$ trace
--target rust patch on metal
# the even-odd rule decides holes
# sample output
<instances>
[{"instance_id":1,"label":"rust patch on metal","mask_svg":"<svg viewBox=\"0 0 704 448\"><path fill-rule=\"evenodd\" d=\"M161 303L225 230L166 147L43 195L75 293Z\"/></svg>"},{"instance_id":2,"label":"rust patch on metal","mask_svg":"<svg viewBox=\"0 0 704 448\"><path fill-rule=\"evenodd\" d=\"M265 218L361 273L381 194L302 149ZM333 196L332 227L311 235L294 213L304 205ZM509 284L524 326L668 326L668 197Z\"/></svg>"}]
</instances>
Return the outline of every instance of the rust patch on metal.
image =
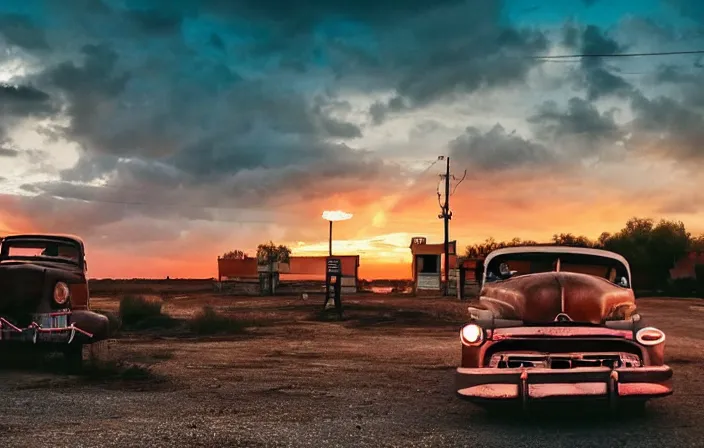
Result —
<instances>
[{"instance_id":1,"label":"rust patch on metal","mask_svg":"<svg viewBox=\"0 0 704 448\"><path fill-rule=\"evenodd\" d=\"M546 336L557 337L574 337L579 336L594 337L607 336L620 337L628 339L633 339L632 332L624 330L618 330L601 327L549 327L527 327L505 328L498 328L493 331L492 338L494 340L510 339L516 337Z\"/></svg>"},{"instance_id":2,"label":"rust patch on metal","mask_svg":"<svg viewBox=\"0 0 704 448\"><path fill-rule=\"evenodd\" d=\"M607 387L606 383L572 383L562 384L558 383L552 384L529 384L529 394L531 398L542 398L562 396L598 396L607 394Z\"/></svg>"},{"instance_id":3,"label":"rust patch on metal","mask_svg":"<svg viewBox=\"0 0 704 448\"><path fill-rule=\"evenodd\" d=\"M518 386L513 384L486 384L466 388L459 391L459 393L466 396L470 396L478 398L493 399L510 399L518 397Z\"/></svg>"},{"instance_id":4,"label":"rust patch on metal","mask_svg":"<svg viewBox=\"0 0 704 448\"><path fill-rule=\"evenodd\" d=\"M654 383L619 383L619 396L650 396L665 395L672 392L672 388L662 384Z\"/></svg>"}]
</instances>

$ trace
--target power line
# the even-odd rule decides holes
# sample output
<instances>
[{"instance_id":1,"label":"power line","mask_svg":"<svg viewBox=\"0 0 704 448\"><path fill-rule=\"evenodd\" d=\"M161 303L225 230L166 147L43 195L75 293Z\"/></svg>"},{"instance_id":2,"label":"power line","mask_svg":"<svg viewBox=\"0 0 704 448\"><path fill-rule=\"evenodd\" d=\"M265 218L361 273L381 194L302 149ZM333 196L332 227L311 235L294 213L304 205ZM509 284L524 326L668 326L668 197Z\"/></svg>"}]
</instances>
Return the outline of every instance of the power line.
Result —
<instances>
[{"instance_id":1,"label":"power line","mask_svg":"<svg viewBox=\"0 0 704 448\"><path fill-rule=\"evenodd\" d=\"M528 57L529 59L548 60L560 59L579 58L601 58L624 57L643 57L658 56L681 55L687 55L704 54L704 49L702 50L678 51L652 52L628 53L598 54L600 53L584 54L560 55L549 55L541 56L537 55Z\"/></svg>"},{"instance_id":2,"label":"power line","mask_svg":"<svg viewBox=\"0 0 704 448\"><path fill-rule=\"evenodd\" d=\"M465 168L463 176L460 180L454 187L452 191L451 195L453 195L458 186L459 186L466 177L467 173L467 171ZM452 175L453 180L457 180L456 179L453 174L453 177Z\"/></svg>"}]
</instances>

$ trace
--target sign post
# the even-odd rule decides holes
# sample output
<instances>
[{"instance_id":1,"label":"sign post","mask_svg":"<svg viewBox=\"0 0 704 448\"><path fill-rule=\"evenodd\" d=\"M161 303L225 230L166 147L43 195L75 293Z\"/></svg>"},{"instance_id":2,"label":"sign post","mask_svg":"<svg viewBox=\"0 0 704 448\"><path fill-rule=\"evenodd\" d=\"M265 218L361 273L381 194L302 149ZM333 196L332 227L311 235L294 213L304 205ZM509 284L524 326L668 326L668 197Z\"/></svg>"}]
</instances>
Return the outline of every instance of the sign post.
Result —
<instances>
[{"instance_id":1,"label":"sign post","mask_svg":"<svg viewBox=\"0 0 704 448\"><path fill-rule=\"evenodd\" d=\"M460 301L465 299L465 292L466 276L467 268L465 262L460 262L458 268L457 291L457 297Z\"/></svg>"},{"instance_id":2,"label":"sign post","mask_svg":"<svg viewBox=\"0 0 704 448\"><path fill-rule=\"evenodd\" d=\"M323 309L326 310L332 307L328 306L331 301L337 311L339 318L342 318L341 289L341 280L342 276L341 259L337 258L328 258L326 265L326 295Z\"/></svg>"}]
</instances>

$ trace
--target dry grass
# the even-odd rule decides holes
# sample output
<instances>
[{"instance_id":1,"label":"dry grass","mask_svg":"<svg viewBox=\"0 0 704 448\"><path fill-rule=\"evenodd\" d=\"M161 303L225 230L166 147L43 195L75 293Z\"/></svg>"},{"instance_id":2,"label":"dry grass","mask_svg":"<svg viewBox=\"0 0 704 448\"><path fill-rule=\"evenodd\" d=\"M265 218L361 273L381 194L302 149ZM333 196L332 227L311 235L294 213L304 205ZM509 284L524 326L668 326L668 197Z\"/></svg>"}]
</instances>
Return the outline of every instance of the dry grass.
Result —
<instances>
[{"instance_id":1,"label":"dry grass","mask_svg":"<svg viewBox=\"0 0 704 448\"><path fill-rule=\"evenodd\" d=\"M227 334L236 334L245 332L246 328L252 324L235 318L218 313L212 306L205 305L202 310L193 317L189 323L189 326L192 332L198 335Z\"/></svg>"},{"instance_id":2,"label":"dry grass","mask_svg":"<svg viewBox=\"0 0 704 448\"><path fill-rule=\"evenodd\" d=\"M174 326L175 322L170 316L162 313L163 301L154 298L137 295L125 295L120 300L119 311L121 322L124 326L133 329L156 328L168 328Z\"/></svg>"}]
</instances>

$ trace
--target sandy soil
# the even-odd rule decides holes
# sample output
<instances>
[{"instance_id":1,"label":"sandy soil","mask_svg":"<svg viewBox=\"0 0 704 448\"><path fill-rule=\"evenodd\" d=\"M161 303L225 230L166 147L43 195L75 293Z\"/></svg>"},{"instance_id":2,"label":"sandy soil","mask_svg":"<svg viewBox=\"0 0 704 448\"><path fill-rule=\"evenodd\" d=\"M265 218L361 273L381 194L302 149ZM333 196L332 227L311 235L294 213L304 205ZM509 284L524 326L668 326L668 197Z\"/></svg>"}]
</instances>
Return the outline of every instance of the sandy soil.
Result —
<instances>
[{"instance_id":1,"label":"sandy soil","mask_svg":"<svg viewBox=\"0 0 704 448\"><path fill-rule=\"evenodd\" d=\"M704 390L701 372L704 367L704 300L638 299L640 312L667 332L667 361L675 371L675 396L650 402L646 417L613 420L590 415L541 415L526 419L497 419L454 396L453 372L459 361L458 333L465 306L456 300L362 295L345 299L346 318L343 322L327 321L317 316L323 298L250 298L184 294L169 297L163 309L174 318L189 318L206 303L225 313L251 322L252 327L240 335L197 337L179 330L124 332L113 346L112 355L140 367L108 376L66 376L47 367L14 366L0 370L0 433L4 446L164 446L392 446L601 447L700 446L704 437ZM95 298L93 308L116 311L118 304L114 298Z\"/></svg>"}]
</instances>

